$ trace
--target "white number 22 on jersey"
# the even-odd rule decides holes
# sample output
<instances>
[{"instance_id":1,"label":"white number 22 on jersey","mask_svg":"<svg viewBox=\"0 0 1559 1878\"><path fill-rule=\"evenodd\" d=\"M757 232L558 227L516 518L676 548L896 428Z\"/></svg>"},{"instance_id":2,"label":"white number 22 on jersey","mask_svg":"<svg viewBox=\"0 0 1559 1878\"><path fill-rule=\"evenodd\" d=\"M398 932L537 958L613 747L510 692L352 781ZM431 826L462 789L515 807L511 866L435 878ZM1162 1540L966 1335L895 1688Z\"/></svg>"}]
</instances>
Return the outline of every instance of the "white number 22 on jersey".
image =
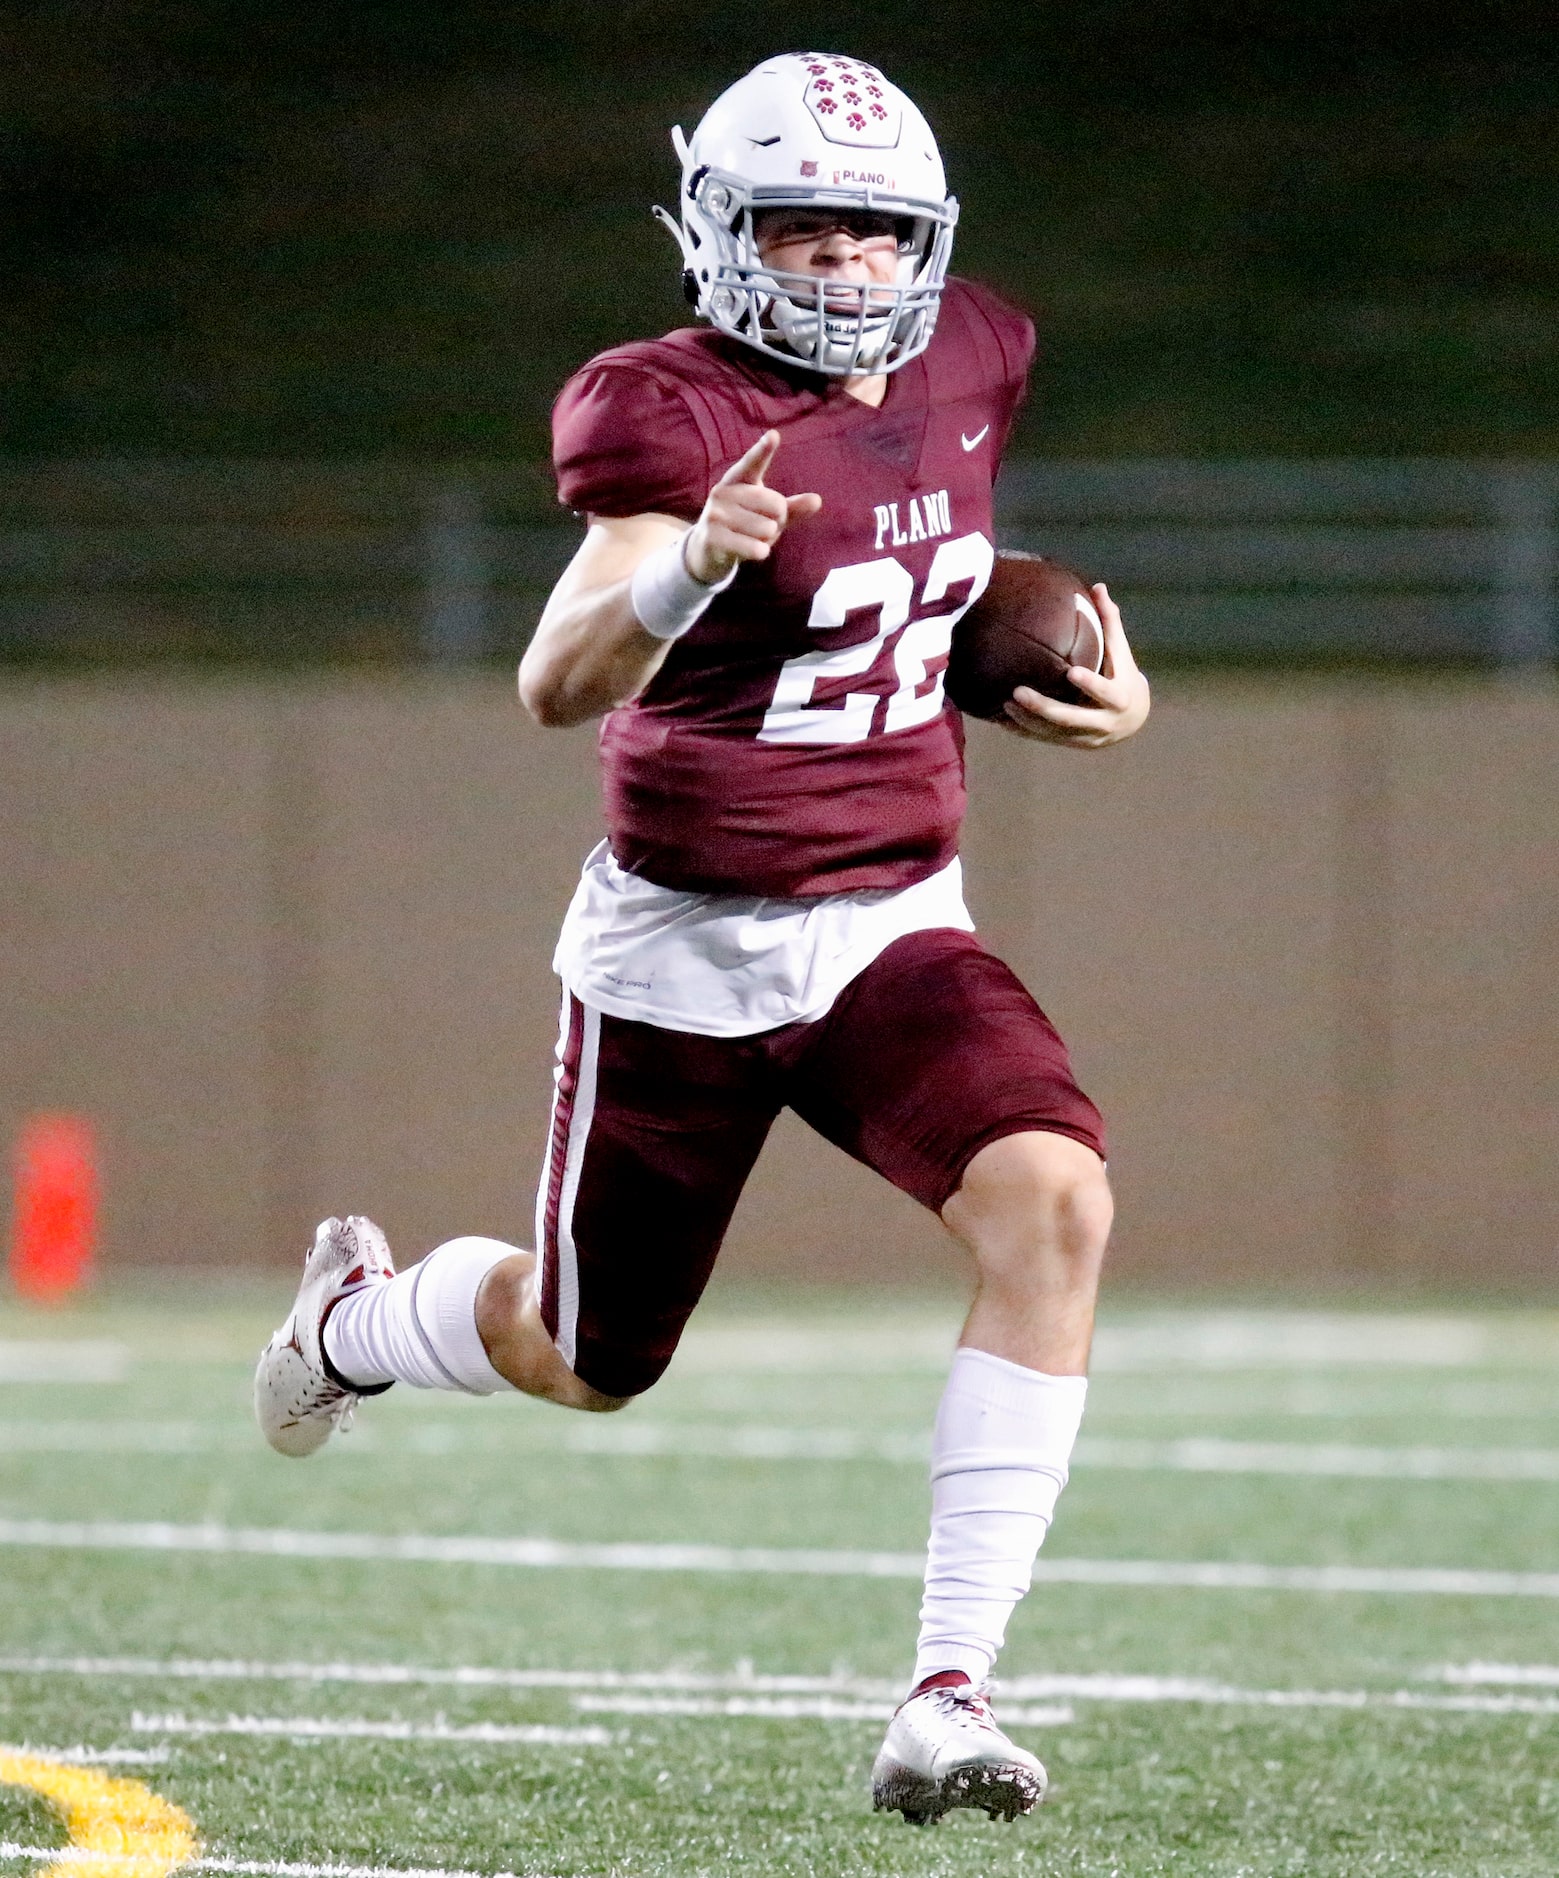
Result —
<instances>
[{"instance_id":1,"label":"white number 22 on jersey","mask_svg":"<svg viewBox=\"0 0 1559 1878\"><path fill-rule=\"evenodd\" d=\"M807 625L818 632L842 628L850 612L880 608L877 633L867 641L837 649L812 651L785 661L757 739L781 743L830 744L859 742L870 736L881 693L849 691L840 702L821 707L811 703L820 682L857 676L872 670L887 640L902 632L892 656L898 683L887 704L882 730L892 733L934 720L943 708L943 679L940 671L922 695L932 664L948 654L953 627L988 585L994 563L994 549L985 534L973 533L941 544L933 557L920 598L921 607L932 606L960 582L970 582L967 597L951 610L909 619L914 601L914 578L898 559L886 557L833 569L815 593Z\"/></svg>"}]
</instances>

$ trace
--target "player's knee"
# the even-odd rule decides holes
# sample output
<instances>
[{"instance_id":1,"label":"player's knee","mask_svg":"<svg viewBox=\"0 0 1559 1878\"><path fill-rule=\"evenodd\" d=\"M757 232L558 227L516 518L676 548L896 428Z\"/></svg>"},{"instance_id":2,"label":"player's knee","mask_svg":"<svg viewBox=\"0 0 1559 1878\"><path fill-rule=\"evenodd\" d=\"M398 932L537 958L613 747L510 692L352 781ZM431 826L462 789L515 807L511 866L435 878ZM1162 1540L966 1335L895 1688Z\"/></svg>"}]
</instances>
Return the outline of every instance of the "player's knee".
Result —
<instances>
[{"instance_id":1,"label":"player's knee","mask_svg":"<svg viewBox=\"0 0 1559 1878\"><path fill-rule=\"evenodd\" d=\"M476 1326L486 1354L497 1374L519 1391L573 1409L596 1413L612 1412L623 1407L636 1391L582 1376L556 1342L545 1324L536 1285L536 1262L533 1254L519 1253L494 1265L484 1278L475 1301Z\"/></svg>"},{"instance_id":2,"label":"player's knee","mask_svg":"<svg viewBox=\"0 0 1559 1878\"><path fill-rule=\"evenodd\" d=\"M1053 1278L1058 1268L1081 1279L1098 1271L1113 1220L1113 1202L1103 1163L1092 1150L1068 1136L1034 1131L1005 1137L981 1150L972 1162L959 1189L943 1213L949 1225L969 1242L979 1264L991 1275L1003 1274L1019 1280L1033 1267Z\"/></svg>"},{"instance_id":3,"label":"player's knee","mask_svg":"<svg viewBox=\"0 0 1559 1878\"><path fill-rule=\"evenodd\" d=\"M538 1361L534 1356L519 1371L499 1369L515 1388L570 1409L592 1413L611 1413L625 1407L632 1398L631 1392L611 1393L594 1387L569 1366L555 1346L549 1345L545 1357Z\"/></svg>"},{"instance_id":4,"label":"player's knee","mask_svg":"<svg viewBox=\"0 0 1559 1878\"><path fill-rule=\"evenodd\" d=\"M580 1350L575 1372L579 1386L594 1399L581 1405L604 1411L616 1411L650 1390L661 1378L669 1364L672 1352L668 1350L645 1351L628 1347L606 1347L591 1345Z\"/></svg>"},{"instance_id":5,"label":"player's knee","mask_svg":"<svg viewBox=\"0 0 1559 1878\"><path fill-rule=\"evenodd\" d=\"M588 1412L597 1413L613 1413L625 1408L634 1398L631 1394L617 1395L605 1394L580 1381L580 1396L573 1405Z\"/></svg>"},{"instance_id":6,"label":"player's knee","mask_svg":"<svg viewBox=\"0 0 1559 1878\"><path fill-rule=\"evenodd\" d=\"M1078 1146L1080 1153L1063 1173L1041 1183L1038 1202L1052 1211L1060 1226L1062 1236L1082 1251L1101 1257L1113 1222L1113 1198L1102 1161L1089 1149L1069 1142L1069 1146Z\"/></svg>"}]
</instances>

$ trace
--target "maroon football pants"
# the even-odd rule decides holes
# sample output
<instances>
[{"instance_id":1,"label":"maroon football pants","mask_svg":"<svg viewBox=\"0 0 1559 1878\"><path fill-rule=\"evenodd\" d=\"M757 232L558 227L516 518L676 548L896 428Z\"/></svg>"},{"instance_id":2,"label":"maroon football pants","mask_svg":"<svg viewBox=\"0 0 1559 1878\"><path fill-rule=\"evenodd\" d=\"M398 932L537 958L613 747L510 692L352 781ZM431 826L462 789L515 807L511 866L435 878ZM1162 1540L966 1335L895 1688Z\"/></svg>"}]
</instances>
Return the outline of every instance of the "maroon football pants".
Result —
<instances>
[{"instance_id":1,"label":"maroon football pants","mask_svg":"<svg viewBox=\"0 0 1559 1878\"><path fill-rule=\"evenodd\" d=\"M549 1148L537 1209L544 1321L569 1365L590 1386L613 1397L640 1394L660 1377L706 1284L738 1198L776 1116L787 1106L826 1138L938 1213L980 1148L1010 1133L1037 1129L1067 1134L1104 1156L1101 1117L1074 1080L1064 1042L1015 974L967 932L939 929L901 937L850 983L823 1017L748 1036L717 1039L618 1018L566 998Z\"/></svg>"}]
</instances>

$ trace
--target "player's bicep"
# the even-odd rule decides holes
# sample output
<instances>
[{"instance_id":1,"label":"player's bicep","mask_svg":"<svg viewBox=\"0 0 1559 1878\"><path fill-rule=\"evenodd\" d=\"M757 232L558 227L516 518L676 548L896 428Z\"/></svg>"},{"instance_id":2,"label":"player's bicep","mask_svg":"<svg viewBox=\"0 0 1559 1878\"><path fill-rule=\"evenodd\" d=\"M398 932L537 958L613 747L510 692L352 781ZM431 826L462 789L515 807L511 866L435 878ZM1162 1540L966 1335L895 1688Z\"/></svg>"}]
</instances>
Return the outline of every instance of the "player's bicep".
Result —
<instances>
[{"instance_id":1,"label":"player's bicep","mask_svg":"<svg viewBox=\"0 0 1559 1878\"><path fill-rule=\"evenodd\" d=\"M630 577L641 560L668 542L686 534L688 525L675 517L651 513L622 518L590 517L586 537L554 587L547 611L570 604L596 591L612 588Z\"/></svg>"},{"instance_id":2,"label":"player's bicep","mask_svg":"<svg viewBox=\"0 0 1559 1878\"><path fill-rule=\"evenodd\" d=\"M629 580L639 562L665 544L681 540L688 524L670 516L646 514L623 518L591 517L587 536L552 591L535 632L522 657L518 674L521 700L539 724L563 726L584 721L636 695L662 662L671 643L649 636L634 613Z\"/></svg>"}]
</instances>

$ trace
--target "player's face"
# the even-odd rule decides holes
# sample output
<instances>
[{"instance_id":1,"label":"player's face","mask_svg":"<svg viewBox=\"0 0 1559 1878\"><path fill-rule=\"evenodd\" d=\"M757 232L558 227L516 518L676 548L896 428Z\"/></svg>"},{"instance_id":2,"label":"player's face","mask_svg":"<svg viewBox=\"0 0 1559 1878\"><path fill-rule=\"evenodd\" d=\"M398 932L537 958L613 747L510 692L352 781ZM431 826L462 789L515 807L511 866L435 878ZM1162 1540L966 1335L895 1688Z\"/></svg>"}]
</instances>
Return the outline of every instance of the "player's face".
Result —
<instances>
[{"instance_id":1,"label":"player's face","mask_svg":"<svg viewBox=\"0 0 1559 1878\"><path fill-rule=\"evenodd\" d=\"M872 212L782 208L762 211L754 216L754 238L763 262L777 271L806 275L838 283L842 289L895 283L901 256L908 250L908 227L896 217Z\"/></svg>"}]
</instances>

